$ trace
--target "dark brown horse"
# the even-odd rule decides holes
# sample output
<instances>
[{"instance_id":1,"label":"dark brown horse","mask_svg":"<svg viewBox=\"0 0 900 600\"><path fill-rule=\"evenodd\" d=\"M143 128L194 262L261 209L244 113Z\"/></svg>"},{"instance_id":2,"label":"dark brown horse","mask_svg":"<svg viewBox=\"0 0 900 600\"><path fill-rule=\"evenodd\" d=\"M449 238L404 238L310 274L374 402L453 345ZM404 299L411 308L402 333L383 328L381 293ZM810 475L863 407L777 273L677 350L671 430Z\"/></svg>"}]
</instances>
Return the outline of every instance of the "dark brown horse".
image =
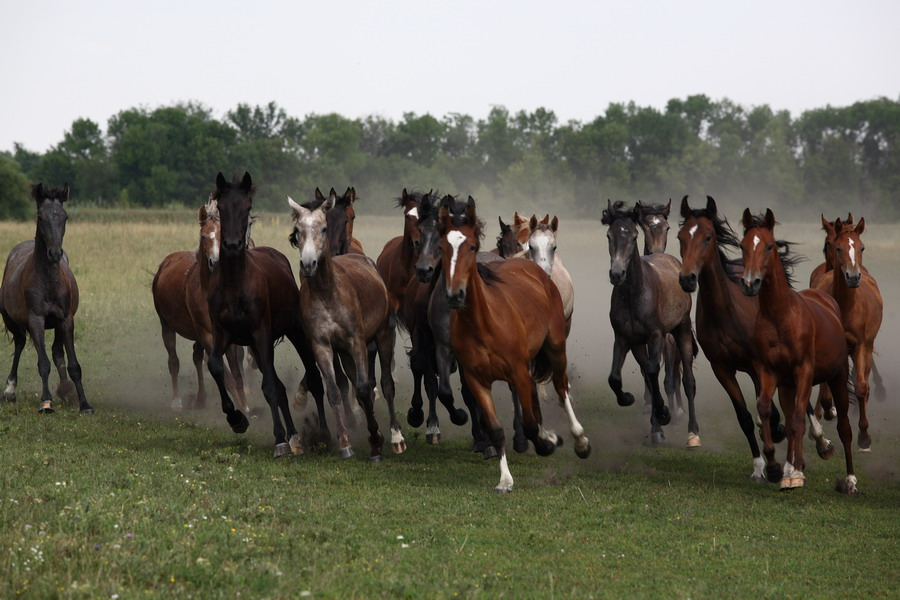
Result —
<instances>
[{"instance_id":1,"label":"dark brown horse","mask_svg":"<svg viewBox=\"0 0 900 600\"><path fill-rule=\"evenodd\" d=\"M416 225L418 218L418 206L423 194L415 192L410 193L404 188L397 204L404 211L404 224L403 235L393 238L386 243L376 262L376 266L387 288L391 306L392 314L400 318L402 323L401 307L407 286L414 274L414 265L418 256L419 234Z\"/></svg>"},{"instance_id":2,"label":"dark brown horse","mask_svg":"<svg viewBox=\"0 0 900 600\"><path fill-rule=\"evenodd\" d=\"M311 392L319 400L322 395L321 379L301 327L299 309L299 292L287 258L276 250L266 247L248 248L248 235L254 190L250 173L245 173L242 179L229 182L219 172L213 197L218 203L221 226L221 249L220 260L211 273L208 302L214 337L213 349L208 360L208 368L218 387L228 423L236 433L244 433L249 424L245 415L234 407L225 384L223 354L230 344L248 346L261 372L263 393L271 409L275 441L275 457L301 452L300 441L290 414L285 388L277 375L274 365L274 343L286 335L300 355L306 369Z\"/></svg>"},{"instance_id":3,"label":"dark brown horse","mask_svg":"<svg viewBox=\"0 0 900 600\"><path fill-rule=\"evenodd\" d=\"M621 371L626 355L630 351L640 366L646 388L650 389L652 396L651 425L651 443L661 443L664 438L662 427L670 423L670 412L664 403L658 381L663 348L667 334L672 334L676 341L682 361L683 385L688 402L688 448L699 445L699 429L694 411L695 380L692 369L694 353L694 341L690 318L691 298L678 284L678 274L681 267L675 258L666 254L653 254L642 257L638 251L636 218L633 210L625 210L623 202L609 203L603 213L601 222L608 226L607 236L609 245L610 265L609 279L613 286L610 305L610 320L615 336L611 372L608 380L620 406L628 406L634 403L633 395L622 390Z\"/></svg>"},{"instance_id":4,"label":"dark brown horse","mask_svg":"<svg viewBox=\"0 0 900 600\"><path fill-rule=\"evenodd\" d=\"M62 247L67 218L64 204L69 198L69 187L46 189L39 183L32 187L32 196L37 204L37 221L35 239L23 242L13 248L7 259L0 291L0 315L14 342L14 356L4 395L6 401L15 401L18 365L26 340L26 335L30 336L38 357L38 369L42 382L42 391L39 411L46 413L53 413L52 400L48 381L51 365L45 346L45 330L52 328L55 332L51 356L60 376L57 397L72 398L71 387L73 382L81 412L89 414L95 412L85 398L82 382L82 370L75 353L74 340L74 318L79 302L78 286Z\"/></svg>"},{"instance_id":5,"label":"dark brown horse","mask_svg":"<svg viewBox=\"0 0 900 600\"><path fill-rule=\"evenodd\" d=\"M745 233L741 242L744 270L741 279L742 290L747 296L759 296L759 308L752 340L753 354L752 363L759 380L758 414L762 422L763 452L766 458L766 470L769 481L780 481L782 491L805 486L803 444L806 415L812 387L820 383L827 383L833 395L838 418L837 430L844 447L847 475L840 488L850 493L858 492L852 462L852 432L848 417L848 396L847 383L849 368L845 338L838 305L834 299L820 291L808 289L798 293L792 289L784 266L794 260L788 252L780 252L774 235L775 217L769 208L763 217L753 216L748 208L744 210L743 219ZM788 448L783 468L775 459L770 420L773 397L777 388L785 420Z\"/></svg>"},{"instance_id":6,"label":"dark brown horse","mask_svg":"<svg viewBox=\"0 0 900 600\"><path fill-rule=\"evenodd\" d=\"M484 427L500 457L501 477L495 491L510 492L514 483L507 462L503 428L496 414L491 394L491 383L500 380L513 384L522 406L524 432L539 455L550 455L562 441L556 434L543 428L535 381L551 376L556 392L569 420L577 455L583 459L589 455L591 446L572 409L567 372L565 321L559 292L548 276L532 261L512 258L479 266L476 259L482 234L473 199L469 197L465 215L456 221L445 206L440 209L440 222L444 235L442 241L444 286L451 312L451 338L454 352L463 370L466 381L481 409Z\"/></svg>"},{"instance_id":7,"label":"dark brown horse","mask_svg":"<svg viewBox=\"0 0 900 600\"><path fill-rule=\"evenodd\" d=\"M859 409L859 429L858 446L863 451L869 451L871 444L871 438L868 432L867 408L870 388L869 377L873 367L874 342L881 325L883 316L883 302L878 285L875 279L862 264L865 247L860 236L865 230L865 219L861 218L855 226L844 225L839 218L833 223L832 254L832 269L823 273L815 283L813 287L834 297L841 309L841 317L853 366L854 393L857 397Z\"/></svg>"},{"instance_id":8,"label":"dark brown horse","mask_svg":"<svg viewBox=\"0 0 900 600\"><path fill-rule=\"evenodd\" d=\"M205 391L203 371L204 352L211 352L213 344L213 335L207 300L211 270L219 260L221 239L218 209L215 201L211 200L199 210L200 239L197 251L181 251L170 254L160 263L151 287L155 308L160 321L163 342L168 354L168 365L173 393L171 408L180 411L183 405L178 386L179 361L176 348L176 334L193 341L193 362L197 371L198 387L194 407L198 409L205 406ZM244 390L242 364L238 346L230 346L226 352L229 368L225 373L226 383L237 399L240 410L249 412Z\"/></svg>"},{"instance_id":9,"label":"dark brown horse","mask_svg":"<svg viewBox=\"0 0 900 600\"><path fill-rule=\"evenodd\" d=\"M360 254L332 255L327 236L327 211L334 210L336 195L332 195L315 210L304 207L287 198L292 211L293 229L290 239L292 245L300 250L300 273L303 279L300 289L301 322L316 359L316 364L323 375L329 401L332 406L338 429L338 452L343 459L353 455L348 430L343 420L340 407L343 399L337 384L334 365L336 355L354 383L358 401L363 407L369 432L370 460L382 460L383 437L378 428L373 409L374 371L369 369L370 353L378 352L382 371L381 384L390 412L393 450L396 454L405 451L406 445L397 422L393 404L394 387L390 371L393 357L394 331L390 324L390 308L385 285L371 260Z\"/></svg>"},{"instance_id":10,"label":"dark brown horse","mask_svg":"<svg viewBox=\"0 0 900 600\"><path fill-rule=\"evenodd\" d=\"M342 196L338 196L333 187L330 191L328 197L324 196L318 188L315 189L315 203L310 206L315 207L324 203L331 197L335 197L334 209L327 211L328 238L332 255L336 256L351 253L364 255L362 244L353 235L353 227L356 215L354 205L357 198L355 188L349 186Z\"/></svg>"},{"instance_id":11,"label":"dark brown horse","mask_svg":"<svg viewBox=\"0 0 900 600\"><path fill-rule=\"evenodd\" d=\"M501 217L498 217L501 232L497 239L497 247L490 252L497 254L504 258L508 258L523 250L522 246L518 243L516 233L511 225L505 224Z\"/></svg>"}]
</instances>

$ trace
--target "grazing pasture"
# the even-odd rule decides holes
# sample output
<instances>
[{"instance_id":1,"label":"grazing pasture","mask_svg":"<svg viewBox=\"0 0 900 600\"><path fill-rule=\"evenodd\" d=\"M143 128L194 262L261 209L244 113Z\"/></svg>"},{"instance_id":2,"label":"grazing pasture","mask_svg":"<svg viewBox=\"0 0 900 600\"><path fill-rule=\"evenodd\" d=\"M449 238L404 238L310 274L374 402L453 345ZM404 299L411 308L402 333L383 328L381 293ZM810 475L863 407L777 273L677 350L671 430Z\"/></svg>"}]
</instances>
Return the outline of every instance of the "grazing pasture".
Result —
<instances>
[{"instance_id":1,"label":"grazing pasture","mask_svg":"<svg viewBox=\"0 0 900 600\"><path fill-rule=\"evenodd\" d=\"M850 497L833 492L834 481L845 473L841 449L826 463L811 453L806 469L807 487L787 494L747 478L746 447L730 403L701 352L694 364L704 448L686 451L679 435L652 447L641 410L619 408L605 381L611 358L608 263L603 227L592 221L565 221L560 248L576 286L576 310L567 349L575 408L594 449L588 460L577 460L569 440L550 457L511 454L517 485L512 495L493 494L497 465L472 452L468 427L444 426L442 445L426 445L424 429L404 428L409 450L373 466L362 456L344 462L329 452L272 460L269 415L252 419L247 434L232 434L215 405L200 413L169 411L170 385L164 350L150 292L151 275L167 253L197 247L196 211L93 213L72 205L64 246L82 292L75 334L87 394L97 412L89 417L60 402L53 416L37 413L41 385L33 347L27 344L19 369L18 404L0 404L0 597L124 598L143 597L608 597L898 597L900 582L895 563L900 551L900 397L900 375L893 366L900 349L899 283L896 278L900 233L866 216L866 265L879 279L885 301L884 323L875 347L888 398L870 401L871 453L854 456L861 496ZM358 216L353 233L372 256L403 229L400 210L393 217ZM822 255L818 213L806 223L779 226L810 261L799 266L796 279L803 282ZM297 278L297 253L289 247L290 214L263 215L254 227L254 240L287 254ZM275 348L278 373L290 391L304 374L294 349L283 343ZM408 340L400 335L397 344L397 411L405 414L412 381L403 359ZM0 223L0 252L34 236L34 223ZM492 390L504 424L513 422L505 384ZM628 385L638 389L642 382L636 362L629 358L622 375ZM485 245L489 248L499 231L488 206L478 207L488 224ZM257 373L251 379L250 407L265 406ZM12 343L0 350L0 372L9 370ZM544 416L550 427L564 428L557 411L548 407ZM191 368L181 370L184 389L193 389ZM310 422L313 408L293 416L298 425ZM737 375L748 399L753 393L747 376ZM383 400L375 409L382 428L387 422ZM183 363L190 354L190 343L178 340ZM837 438L833 422L824 424L829 437ZM727 215L737 230L740 214ZM354 434L364 444L364 427Z\"/></svg>"}]
</instances>

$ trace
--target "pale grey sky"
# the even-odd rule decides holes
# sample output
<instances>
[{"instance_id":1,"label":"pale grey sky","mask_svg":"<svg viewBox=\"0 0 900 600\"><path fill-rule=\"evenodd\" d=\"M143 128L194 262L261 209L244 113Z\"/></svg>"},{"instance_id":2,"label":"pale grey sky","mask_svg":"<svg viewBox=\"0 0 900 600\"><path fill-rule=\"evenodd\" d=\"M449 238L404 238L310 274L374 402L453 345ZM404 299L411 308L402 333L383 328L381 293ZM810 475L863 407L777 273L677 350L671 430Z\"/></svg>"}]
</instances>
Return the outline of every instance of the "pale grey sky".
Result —
<instances>
[{"instance_id":1,"label":"pale grey sky","mask_svg":"<svg viewBox=\"0 0 900 600\"><path fill-rule=\"evenodd\" d=\"M151 108L191 99L205 104L219 117L239 103L265 104L273 100L292 116L333 112L352 118L375 114L398 120L408 111L441 117L454 111L481 118L496 104L515 110L553 109L560 120L588 121L603 113L610 102L628 102L663 108L668 99L703 93L715 99L726 97L745 106L764 104L793 113L830 104L840 106L881 96L900 99L900 2L893 0L759 0L755 2L703 0L607 2L454 0L298 1L111 1L6 0L0 7L0 152L20 142L33 151L44 151L60 141L75 118L91 118L105 130L109 116L136 106Z\"/></svg>"}]
</instances>

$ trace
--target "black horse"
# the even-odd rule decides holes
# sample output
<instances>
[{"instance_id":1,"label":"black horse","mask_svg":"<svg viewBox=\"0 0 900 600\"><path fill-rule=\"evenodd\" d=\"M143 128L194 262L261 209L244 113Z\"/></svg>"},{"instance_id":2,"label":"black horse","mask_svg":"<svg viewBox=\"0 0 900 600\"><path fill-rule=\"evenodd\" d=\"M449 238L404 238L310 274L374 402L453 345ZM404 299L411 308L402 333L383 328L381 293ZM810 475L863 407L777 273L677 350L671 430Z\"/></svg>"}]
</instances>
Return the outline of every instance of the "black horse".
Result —
<instances>
[{"instance_id":1,"label":"black horse","mask_svg":"<svg viewBox=\"0 0 900 600\"><path fill-rule=\"evenodd\" d=\"M86 401L82 383L82 370L75 353L74 342L74 316L78 308L79 296L76 280L68 265L68 257L61 247L68 217L63 205L69 198L69 186L46 189L39 183L32 187L32 195L37 204L37 222L35 239L23 242L14 247L8 256L0 291L0 314L14 341L14 357L4 396L7 401L15 401L18 365L26 340L26 333L30 335L38 356L38 370L42 380L41 412L52 413L53 409L48 380L51 365L45 349L45 329L55 329L52 356L60 377L57 396L72 399L72 383L82 413L92 414L94 410ZM65 361L67 355L68 359L68 380Z\"/></svg>"}]
</instances>

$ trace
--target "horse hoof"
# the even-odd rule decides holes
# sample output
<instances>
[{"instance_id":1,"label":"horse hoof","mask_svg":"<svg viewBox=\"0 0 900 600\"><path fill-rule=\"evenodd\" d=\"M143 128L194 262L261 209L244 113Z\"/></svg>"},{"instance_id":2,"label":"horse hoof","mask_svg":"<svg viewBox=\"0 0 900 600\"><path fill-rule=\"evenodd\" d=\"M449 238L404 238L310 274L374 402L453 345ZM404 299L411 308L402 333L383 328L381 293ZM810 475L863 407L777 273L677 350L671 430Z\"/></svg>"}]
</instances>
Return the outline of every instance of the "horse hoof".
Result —
<instances>
[{"instance_id":1,"label":"horse hoof","mask_svg":"<svg viewBox=\"0 0 900 600\"><path fill-rule=\"evenodd\" d=\"M688 437L686 445L688 449L700 448L702 445L700 438L696 434L692 433Z\"/></svg>"},{"instance_id":2,"label":"horse hoof","mask_svg":"<svg viewBox=\"0 0 900 600\"><path fill-rule=\"evenodd\" d=\"M581 459L586 459L591 453L592 449L591 445L588 441L585 445L580 446L576 445L575 450L576 455Z\"/></svg>"},{"instance_id":3,"label":"horse hoof","mask_svg":"<svg viewBox=\"0 0 900 600\"><path fill-rule=\"evenodd\" d=\"M487 460L499 457L498 453L496 449L493 445L488 445L483 451L483 459Z\"/></svg>"},{"instance_id":4,"label":"horse hoof","mask_svg":"<svg viewBox=\"0 0 900 600\"><path fill-rule=\"evenodd\" d=\"M342 459L348 459L354 456L354 452L352 447L347 446L349 447L343 448L338 449L338 456Z\"/></svg>"},{"instance_id":5,"label":"horse hoof","mask_svg":"<svg viewBox=\"0 0 900 600\"><path fill-rule=\"evenodd\" d=\"M246 432L249 426L249 422L244 414L240 410L236 410L232 413L226 416L226 420L234 432L240 434Z\"/></svg>"},{"instance_id":6,"label":"horse hoof","mask_svg":"<svg viewBox=\"0 0 900 600\"><path fill-rule=\"evenodd\" d=\"M92 407L88 407L80 410L80 414L87 415L92 415L96 413Z\"/></svg>"},{"instance_id":7,"label":"horse hoof","mask_svg":"<svg viewBox=\"0 0 900 600\"><path fill-rule=\"evenodd\" d=\"M173 398L169 408L173 411L179 412L183 410L183 403L181 398Z\"/></svg>"},{"instance_id":8,"label":"horse hoof","mask_svg":"<svg viewBox=\"0 0 900 600\"><path fill-rule=\"evenodd\" d=\"M780 481L780 491L784 492L785 491L791 491L794 489L791 485L791 478L782 478Z\"/></svg>"},{"instance_id":9,"label":"horse hoof","mask_svg":"<svg viewBox=\"0 0 900 600\"><path fill-rule=\"evenodd\" d=\"M394 454L400 454L404 453L407 449L407 445L405 440L400 442L392 442L392 450Z\"/></svg>"},{"instance_id":10,"label":"horse hoof","mask_svg":"<svg viewBox=\"0 0 900 600\"><path fill-rule=\"evenodd\" d=\"M513 442L513 447L514 451L521 454L528 450L528 441L523 437L514 437Z\"/></svg>"},{"instance_id":11,"label":"horse hoof","mask_svg":"<svg viewBox=\"0 0 900 600\"><path fill-rule=\"evenodd\" d=\"M450 412L450 417L451 423L457 426L461 426L468 423L468 414L465 410L461 409L457 409Z\"/></svg>"},{"instance_id":12,"label":"horse hoof","mask_svg":"<svg viewBox=\"0 0 900 600\"><path fill-rule=\"evenodd\" d=\"M662 406L656 413L656 418L659 425L664 426L668 425L671 421L671 414L669 410L666 406Z\"/></svg>"},{"instance_id":13,"label":"horse hoof","mask_svg":"<svg viewBox=\"0 0 900 600\"><path fill-rule=\"evenodd\" d=\"M554 453L556 449L557 445L552 441L541 438L536 438L534 441L534 445L535 451L538 456L548 456Z\"/></svg>"},{"instance_id":14,"label":"horse hoof","mask_svg":"<svg viewBox=\"0 0 900 600\"><path fill-rule=\"evenodd\" d=\"M380 454L376 455L373 455L369 457L369 462L374 463L381 463L383 460L383 456Z\"/></svg>"},{"instance_id":15,"label":"horse hoof","mask_svg":"<svg viewBox=\"0 0 900 600\"><path fill-rule=\"evenodd\" d=\"M768 481L772 483L777 483L781 481L783 472L782 466L777 463L766 467L766 473Z\"/></svg>"},{"instance_id":16,"label":"horse hoof","mask_svg":"<svg viewBox=\"0 0 900 600\"><path fill-rule=\"evenodd\" d=\"M767 482L766 477L761 474L753 474L750 479L752 483L760 484L765 483Z\"/></svg>"},{"instance_id":17,"label":"horse hoof","mask_svg":"<svg viewBox=\"0 0 900 600\"><path fill-rule=\"evenodd\" d=\"M507 494L511 492L513 487L509 486L504 486L498 485L498 486L494 488L494 492L498 494Z\"/></svg>"},{"instance_id":18,"label":"horse hoof","mask_svg":"<svg viewBox=\"0 0 900 600\"><path fill-rule=\"evenodd\" d=\"M634 396L630 393L626 392L616 398L619 405L623 407L630 406L634 404Z\"/></svg>"},{"instance_id":19,"label":"horse hoof","mask_svg":"<svg viewBox=\"0 0 900 600\"><path fill-rule=\"evenodd\" d=\"M779 423L776 427L772 428L771 434L773 443L779 443L785 439L786 435L784 425Z\"/></svg>"},{"instance_id":20,"label":"horse hoof","mask_svg":"<svg viewBox=\"0 0 900 600\"><path fill-rule=\"evenodd\" d=\"M15 392L10 393L4 392L4 401L11 403L15 403L16 401L16 397Z\"/></svg>"},{"instance_id":21,"label":"horse hoof","mask_svg":"<svg viewBox=\"0 0 900 600\"><path fill-rule=\"evenodd\" d=\"M820 458L824 460L830 460L833 456L835 451L835 447L833 443L829 441L825 449L820 451L817 446L817 452Z\"/></svg>"},{"instance_id":22,"label":"horse hoof","mask_svg":"<svg viewBox=\"0 0 900 600\"><path fill-rule=\"evenodd\" d=\"M806 486L806 481L805 477L792 477L790 480L790 485L791 489L802 488Z\"/></svg>"},{"instance_id":23,"label":"horse hoof","mask_svg":"<svg viewBox=\"0 0 900 600\"><path fill-rule=\"evenodd\" d=\"M472 452L479 453L484 452L486 448L491 447L489 443L483 440L474 440L472 444Z\"/></svg>"},{"instance_id":24,"label":"horse hoof","mask_svg":"<svg viewBox=\"0 0 900 600\"><path fill-rule=\"evenodd\" d=\"M304 453L302 443L299 434L295 434L291 436L288 442L292 453L295 455L300 455Z\"/></svg>"},{"instance_id":25,"label":"horse hoof","mask_svg":"<svg viewBox=\"0 0 900 600\"><path fill-rule=\"evenodd\" d=\"M858 447L861 452L871 452L871 444L872 442L871 437L867 433L865 436L861 435L858 439Z\"/></svg>"},{"instance_id":26,"label":"horse hoof","mask_svg":"<svg viewBox=\"0 0 900 600\"><path fill-rule=\"evenodd\" d=\"M283 456L288 456L293 454L289 443L284 442L277 444L274 448L274 458L279 458Z\"/></svg>"},{"instance_id":27,"label":"horse hoof","mask_svg":"<svg viewBox=\"0 0 900 600\"><path fill-rule=\"evenodd\" d=\"M856 486L857 482L855 476L849 476L846 478L838 478L835 482L835 489L836 491L850 495L856 495L861 493Z\"/></svg>"},{"instance_id":28,"label":"horse hoof","mask_svg":"<svg viewBox=\"0 0 900 600\"><path fill-rule=\"evenodd\" d=\"M651 432L651 445L661 445L665 440L665 434L661 431L656 432Z\"/></svg>"},{"instance_id":29,"label":"horse hoof","mask_svg":"<svg viewBox=\"0 0 900 600\"><path fill-rule=\"evenodd\" d=\"M407 420L408 424L412 427L418 427L422 425L424 421L424 413L422 409L417 407L410 407L407 414Z\"/></svg>"},{"instance_id":30,"label":"horse hoof","mask_svg":"<svg viewBox=\"0 0 900 600\"><path fill-rule=\"evenodd\" d=\"M54 413L54 409L52 408L52 404L49 400L41 403L39 410L40 413L46 414L50 414Z\"/></svg>"}]
</instances>

